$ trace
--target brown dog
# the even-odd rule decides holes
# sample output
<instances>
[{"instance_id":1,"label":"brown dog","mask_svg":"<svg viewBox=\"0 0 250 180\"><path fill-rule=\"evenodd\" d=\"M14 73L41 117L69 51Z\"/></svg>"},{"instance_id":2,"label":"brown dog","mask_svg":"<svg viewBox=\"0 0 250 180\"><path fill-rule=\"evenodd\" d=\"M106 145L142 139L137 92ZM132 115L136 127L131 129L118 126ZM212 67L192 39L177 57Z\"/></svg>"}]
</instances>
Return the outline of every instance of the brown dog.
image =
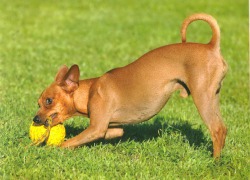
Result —
<instances>
[{"instance_id":1,"label":"brown dog","mask_svg":"<svg viewBox=\"0 0 250 180\"><path fill-rule=\"evenodd\" d=\"M194 14L186 19L183 24L181 32L182 38L182 43L169 45L158 48L147 53L132 63L124 67L114 69L97 78L83 80L79 80L79 69L77 65L73 65L69 70L65 65L61 67L56 76L55 80L42 94L38 101L40 108L33 121L38 124L46 124L46 119L49 115L53 120L53 125L60 123L73 116L79 115L88 116L90 119L90 124L88 128L75 137L64 142L61 147L77 147L101 138L108 139L123 136L123 130L119 125L143 122L149 119L158 113L164 106L173 92L179 89L182 97L185 97L191 94L195 104L202 118L210 131L213 143L213 157L219 157L224 144L227 131L220 114L219 105L219 95L221 84L227 70L227 66L220 52L220 31L216 21L212 16L204 14ZM212 29L213 34L212 39L209 44L186 43L186 30L188 25L195 20L203 20L209 23Z\"/></svg>"}]
</instances>

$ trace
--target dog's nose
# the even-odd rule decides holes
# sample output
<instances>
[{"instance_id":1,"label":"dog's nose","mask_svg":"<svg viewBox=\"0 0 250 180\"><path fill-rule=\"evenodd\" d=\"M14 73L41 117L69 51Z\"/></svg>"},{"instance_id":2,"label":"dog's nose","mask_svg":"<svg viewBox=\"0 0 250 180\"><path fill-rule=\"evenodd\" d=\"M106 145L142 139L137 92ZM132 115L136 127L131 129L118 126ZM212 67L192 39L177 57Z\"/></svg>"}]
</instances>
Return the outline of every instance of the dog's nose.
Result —
<instances>
[{"instance_id":1,"label":"dog's nose","mask_svg":"<svg viewBox=\"0 0 250 180\"><path fill-rule=\"evenodd\" d=\"M38 124L41 123L41 120L39 116L37 114L33 119L34 122Z\"/></svg>"}]
</instances>

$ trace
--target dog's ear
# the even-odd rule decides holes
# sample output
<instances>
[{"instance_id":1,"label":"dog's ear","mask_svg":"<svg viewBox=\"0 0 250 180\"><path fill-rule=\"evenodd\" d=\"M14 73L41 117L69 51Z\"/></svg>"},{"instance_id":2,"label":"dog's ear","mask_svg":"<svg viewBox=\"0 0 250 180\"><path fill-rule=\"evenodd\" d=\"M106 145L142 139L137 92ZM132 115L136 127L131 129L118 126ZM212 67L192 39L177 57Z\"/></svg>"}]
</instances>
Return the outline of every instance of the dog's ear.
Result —
<instances>
[{"instance_id":1,"label":"dog's ear","mask_svg":"<svg viewBox=\"0 0 250 180\"><path fill-rule=\"evenodd\" d=\"M79 84L79 78L80 74L79 67L76 65L72 65L69 70L65 73L66 69L65 67L60 69L58 74L57 75L56 81L58 85L62 87L65 91L69 92L73 92L74 91L78 88Z\"/></svg>"},{"instance_id":2,"label":"dog's ear","mask_svg":"<svg viewBox=\"0 0 250 180\"><path fill-rule=\"evenodd\" d=\"M66 65L62 65L64 66L61 66L56 75L55 80L56 81L58 85L63 84L64 78L68 71L68 67Z\"/></svg>"}]
</instances>

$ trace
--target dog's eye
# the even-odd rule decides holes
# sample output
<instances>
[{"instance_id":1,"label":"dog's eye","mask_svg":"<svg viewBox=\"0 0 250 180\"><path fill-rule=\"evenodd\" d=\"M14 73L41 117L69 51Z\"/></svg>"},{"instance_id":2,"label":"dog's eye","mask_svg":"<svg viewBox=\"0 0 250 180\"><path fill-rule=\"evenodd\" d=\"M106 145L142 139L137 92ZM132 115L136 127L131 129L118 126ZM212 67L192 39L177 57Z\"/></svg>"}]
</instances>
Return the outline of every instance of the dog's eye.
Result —
<instances>
[{"instance_id":1,"label":"dog's eye","mask_svg":"<svg viewBox=\"0 0 250 180\"><path fill-rule=\"evenodd\" d=\"M48 105L52 104L53 100L52 98L47 98L46 101L46 105Z\"/></svg>"}]
</instances>

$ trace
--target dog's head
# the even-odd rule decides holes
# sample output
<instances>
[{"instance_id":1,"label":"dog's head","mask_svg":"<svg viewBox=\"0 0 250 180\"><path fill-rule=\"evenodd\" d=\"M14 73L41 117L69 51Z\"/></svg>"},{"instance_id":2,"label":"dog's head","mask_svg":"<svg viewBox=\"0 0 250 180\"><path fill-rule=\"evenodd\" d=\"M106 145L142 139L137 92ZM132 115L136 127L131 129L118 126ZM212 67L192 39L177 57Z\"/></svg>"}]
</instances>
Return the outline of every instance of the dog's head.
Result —
<instances>
[{"instance_id":1,"label":"dog's head","mask_svg":"<svg viewBox=\"0 0 250 180\"><path fill-rule=\"evenodd\" d=\"M80 75L78 66L77 65L73 65L69 70L67 66L62 66L59 70L56 75L55 80L50 86L43 91L38 101L39 109L36 115L33 120L36 125L40 125L44 124L45 126L48 122L47 120L49 116L50 117L52 118L52 126L56 125L63 122L70 117L74 115L75 111L76 111L74 105L73 94L76 89L78 89L79 83L79 75Z\"/></svg>"}]
</instances>

